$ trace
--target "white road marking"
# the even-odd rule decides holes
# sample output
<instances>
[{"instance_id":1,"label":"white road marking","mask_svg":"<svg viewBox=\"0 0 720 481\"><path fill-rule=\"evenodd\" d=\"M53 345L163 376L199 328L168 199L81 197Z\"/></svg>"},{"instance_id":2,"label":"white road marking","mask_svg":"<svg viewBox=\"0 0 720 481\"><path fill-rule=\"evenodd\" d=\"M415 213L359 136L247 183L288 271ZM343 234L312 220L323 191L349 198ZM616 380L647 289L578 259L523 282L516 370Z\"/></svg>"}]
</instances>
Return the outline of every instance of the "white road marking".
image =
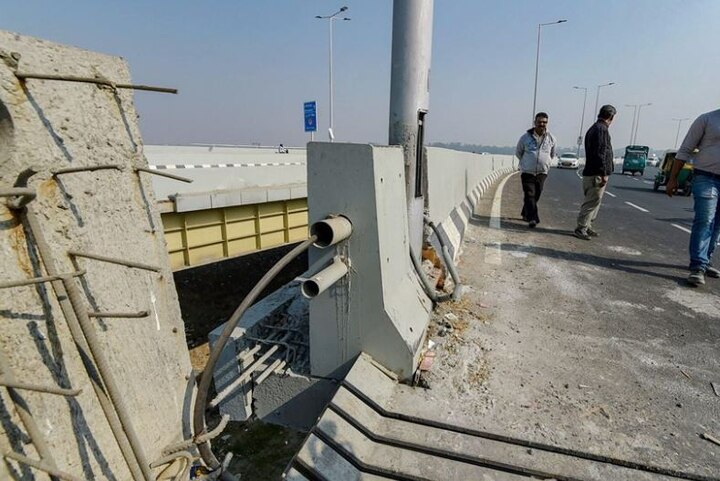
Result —
<instances>
[{"instance_id":1,"label":"white road marking","mask_svg":"<svg viewBox=\"0 0 720 481\"><path fill-rule=\"evenodd\" d=\"M643 180L643 183L650 185L654 184L654 182L652 181L647 180Z\"/></svg>"},{"instance_id":2,"label":"white road marking","mask_svg":"<svg viewBox=\"0 0 720 481\"><path fill-rule=\"evenodd\" d=\"M691 233L691 230L687 228L674 223L671 224L671 225L676 228L681 230L689 234Z\"/></svg>"},{"instance_id":3,"label":"white road marking","mask_svg":"<svg viewBox=\"0 0 720 481\"><path fill-rule=\"evenodd\" d=\"M625 205L626 204L643 212L647 213L649 212L648 210L641 207L630 202L625 201Z\"/></svg>"},{"instance_id":4,"label":"white road marking","mask_svg":"<svg viewBox=\"0 0 720 481\"><path fill-rule=\"evenodd\" d=\"M618 197L614 194L608 191L605 192L605 193L610 196L614 198Z\"/></svg>"},{"instance_id":5,"label":"white road marking","mask_svg":"<svg viewBox=\"0 0 720 481\"><path fill-rule=\"evenodd\" d=\"M496 190L491 209L491 215L489 225L491 229L501 229L501 206L503 189L507 181L517 173L517 171L503 179ZM501 244L499 241L491 241L489 246L485 247L485 262L488 264L500 265L502 263Z\"/></svg>"}]
</instances>

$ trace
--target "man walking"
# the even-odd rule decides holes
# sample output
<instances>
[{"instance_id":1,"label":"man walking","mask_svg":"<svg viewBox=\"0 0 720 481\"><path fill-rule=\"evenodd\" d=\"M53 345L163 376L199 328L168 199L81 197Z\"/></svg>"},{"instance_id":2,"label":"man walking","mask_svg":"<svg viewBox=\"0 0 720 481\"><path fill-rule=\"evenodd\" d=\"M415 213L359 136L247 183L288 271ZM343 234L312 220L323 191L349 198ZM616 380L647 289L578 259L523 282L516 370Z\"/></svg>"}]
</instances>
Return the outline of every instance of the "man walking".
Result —
<instances>
[{"instance_id":1,"label":"man walking","mask_svg":"<svg viewBox=\"0 0 720 481\"><path fill-rule=\"evenodd\" d=\"M597 232L593 230L592 225L597 216L609 177L612 173L614 168L614 155L608 128L613 121L617 110L611 105L605 105L600 108L597 121L587 132L584 139L586 159L582 182L584 198L577 221L577 226L574 232L575 237L585 240L598 236Z\"/></svg>"},{"instance_id":2,"label":"man walking","mask_svg":"<svg viewBox=\"0 0 720 481\"><path fill-rule=\"evenodd\" d=\"M695 287L705 284L705 276L716 278L720 278L720 271L712 266L712 259L720 234L720 209L719 205L720 193L720 109L700 115L692 124L676 155L666 190L669 196L674 195L678 188L678 175L684 164L692 158L694 164L692 190L694 201L694 218L689 245L690 261L688 283Z\"/></svg>"},{"instance_id":3,"label":"man walking","mask_svg":"<svg viewBox=\"0 0 720 481\"><path fill-rule=\"evenodd\" d=\"M521 181L524 194L523 208L521 215L523 220L529 223L529 227L533 228L540 222L537 205L540 198L545 180L549 171L551 159L555 156L555 151L557 143L555 138L547 129L549 118L545 112L540 112L535 115L534 128L529 129L519 140L516 149L516 155L519 160L519 166L521 173Z\"/></svg>"}]
</instances>

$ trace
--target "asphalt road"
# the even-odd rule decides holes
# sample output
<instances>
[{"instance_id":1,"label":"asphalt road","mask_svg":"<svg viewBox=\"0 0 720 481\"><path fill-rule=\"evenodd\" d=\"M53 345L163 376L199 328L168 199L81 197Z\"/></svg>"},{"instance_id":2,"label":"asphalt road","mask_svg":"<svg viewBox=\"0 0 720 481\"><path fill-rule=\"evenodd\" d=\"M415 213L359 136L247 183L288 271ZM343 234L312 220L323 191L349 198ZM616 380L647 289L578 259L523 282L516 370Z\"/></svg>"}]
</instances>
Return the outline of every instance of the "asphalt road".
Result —
<instances>
[{"instance_id":1,"label":"asphalt road","mask_svg":"<svg viewBox=\"0 0 720 481\"><path fill-rule=\"evenodd\" d=\"M713 392L711 382L720 386L720 279L708 279L708 285L696 289L686 285L689 231L693 215L691 197L669 197L651 189L655 168L647 168L644 177L613 174L595 227L601 236L587 242L571 236L582 199L581 182L575 171L552 169L540 202L540 225L532 230L520 218L522 193L518 174L510 176L500 192L489 192L478 204L465 240L459 270L468 291L462 303L444 306L435 321L451 311L457 319L453 335L433 338L441 345L429 381L438 412L447 412L449 420L487 430L688 473L720 480L720 446L700 437L705 433L720 439L720 397Z\"/></svg>"}]
</instances>

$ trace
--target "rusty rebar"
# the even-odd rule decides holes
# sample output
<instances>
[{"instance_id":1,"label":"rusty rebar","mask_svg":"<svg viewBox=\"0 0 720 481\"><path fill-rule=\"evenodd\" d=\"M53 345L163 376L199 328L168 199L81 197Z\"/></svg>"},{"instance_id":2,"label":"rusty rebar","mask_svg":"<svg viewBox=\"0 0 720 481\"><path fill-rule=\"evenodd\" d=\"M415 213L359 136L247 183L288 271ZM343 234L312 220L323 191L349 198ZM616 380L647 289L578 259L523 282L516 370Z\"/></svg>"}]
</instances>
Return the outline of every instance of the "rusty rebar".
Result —
<instances>
[{"instance_id":1,"label":"rusty rebar","mask_svg":"<svg viewBox=\"0 0 720 481\"><path fill-rule=\"evenodd\" d=\"M159 267L146 264L109 257L75 250L68 251L68 255L75 257L81 257L109 263L121 265L132 268L136 268L161 273L162 269Z\"/></svg>"},{"instance_id":2,"label":"rusty rebar","mask_svg":"<svg viewBox=\"0 0 720 481\"><path fill-rule=\"evenodd\" d=\"M108 170L112 169L117 170L122 170L122 166L117 164L110 164L108 165L80 166L76 167L71 167L58 169L51 171L52 175L54 176L66 174L91 171L104 170Z\"/></svg>"},{"instance_id":3,"label":"rusty rebar","mask_svg":"<svg viewBox=\"0 0 720 481\"><path fill-rule=\"evenodd\" d=\"M115 89L130 89L166 93L177 94L178 90L174 88L159 87L143 85L115 83L105 78L96 78L64 75L48 74L41 74L20 72L16 72L15 76L19 79L23 80L32 79L61 81L96 84L106 86Z\"/></svg>"},{"instance_id":4,"label":"rusty rebar","mask_svg":"<svg viewBox=\"0 0 720 481\"><path fill-rule=\"evenodd\" d=\"M147 168L143 167L135 167L135 171L149 173L151 174L169 178L175 180L188 183L192 183L194 179L189 179L189 178L176 175Z\"/></svg>"},{"instance_id":5,"label":"rusty rebar","mask_svg":"<svg viewBox=\"0 0 720 481\"><path fill-rule=\"evenodd\" d=\"M36 194L35 190L24 186L15 186L17 187L0 189L0 197L8 197L7 206L13 210L19 210L35 198Z\"/></svg>"},{"instance_id":6,"label":"rusty rebar","mask_svg":"<svg viewBox=\"0 0 720 481\"><path fill-rule=\"evenodd\" d=\"M145 310L146 311L132 312L88 312L88 317L95 318L143 318L149 316L149 311Z\"/></svg>"},{"instance_id":7,"label":"rusty rebar","mask_svg":"<svg viewBox=\"0 0 720 481\"><path fill-rule=\"evenodd\" d=\"M70 397L74 397L80 394L83 390L79 389L69 389L52 386L46 386L9 379L4 376L0 376L0 386L3 386L15 389L32 391L63 396Z\"/></svg>"},{"instance_id":8,"label":"rusty rebar","mask_svg":"<svg viewBox=\"0 0 720 481\"><path fill-rule=\"evenodd\" d=\"M87 272L84 270L78 271L66 274L61 274L53 276L45 276L21 280L14 281L0 282L0 289L5 288L9 288L25 286L30 285L37 284L59 280L65 277L76 277L84 275Z\"/></svg>"}]
</instances>

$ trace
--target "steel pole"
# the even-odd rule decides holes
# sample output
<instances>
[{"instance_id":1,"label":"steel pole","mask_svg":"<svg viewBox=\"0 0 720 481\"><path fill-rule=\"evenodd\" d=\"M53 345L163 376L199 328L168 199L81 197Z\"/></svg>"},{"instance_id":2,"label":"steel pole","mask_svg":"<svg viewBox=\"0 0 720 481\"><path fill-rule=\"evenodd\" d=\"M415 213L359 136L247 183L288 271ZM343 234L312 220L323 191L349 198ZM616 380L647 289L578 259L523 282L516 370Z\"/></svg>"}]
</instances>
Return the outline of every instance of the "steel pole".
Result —
<instances>
[{"instance_id":1,"label":"steel pole","mask_svg":"<svg viewBox=\"0 0 720 481\"><path fill-rule=\"evenodd\" d=\"M328 133L330 142L334 142L333 117L333 29L334 17L329 18L329 129Z\"/></svg>"},{"instance_id":2,"label":"steel pole","mask_svg":"<svg viewBox=\"0 0 720 481\"><path fill-rule=\"evenodd\" d=\"M424 168L423 149L425 120L429 104L429 80L431 61L433 17L433 0L395 0L393 4L393 19L389 129L389 145L403 145L409 234L410 242L414 252L420 253L423 235L424 183Z\"/></svg>"},{"instance_id":3,"label":"steel pole","mask_svg":"<svg viewBox=\"0 0 720 481\"><path fill-rule=\"evenodd\" d=\"M587 88L583 87L575 87L578 89L584 89L584 97L582 113L578 139L577 146L577 150L576 154L579 159L580 148L584 125L584 118L586 106L587 94Z\"/></svg>"},{"instance_id":4,"label":"steel pole","mask_svg":"<svg viewBox=\"0 0 720 481\"><path fill-rule=\"evenodd\" d=\"M675 118L671 120L678 122L678 125L676 135L675 144L674 148L677 149L678 139L679 141L679 135L681 127L683 121L688 120L688 118L683 118L679 119Z\"/></svg>"},{"instance_id":5,"label":"steel pole","mask_svg":"<svg viewBox=\"0 0 720 481\"><path fill-rule=\"evenodd\" d=\"M533 124L536 112L536 105L537 91L539 68L540 45L541 41L541 30L542 24L538 24L538 29L537 42L535 74L534 86L533 105L531 121L531 125Z\"/></svg>"}]
</instances>

